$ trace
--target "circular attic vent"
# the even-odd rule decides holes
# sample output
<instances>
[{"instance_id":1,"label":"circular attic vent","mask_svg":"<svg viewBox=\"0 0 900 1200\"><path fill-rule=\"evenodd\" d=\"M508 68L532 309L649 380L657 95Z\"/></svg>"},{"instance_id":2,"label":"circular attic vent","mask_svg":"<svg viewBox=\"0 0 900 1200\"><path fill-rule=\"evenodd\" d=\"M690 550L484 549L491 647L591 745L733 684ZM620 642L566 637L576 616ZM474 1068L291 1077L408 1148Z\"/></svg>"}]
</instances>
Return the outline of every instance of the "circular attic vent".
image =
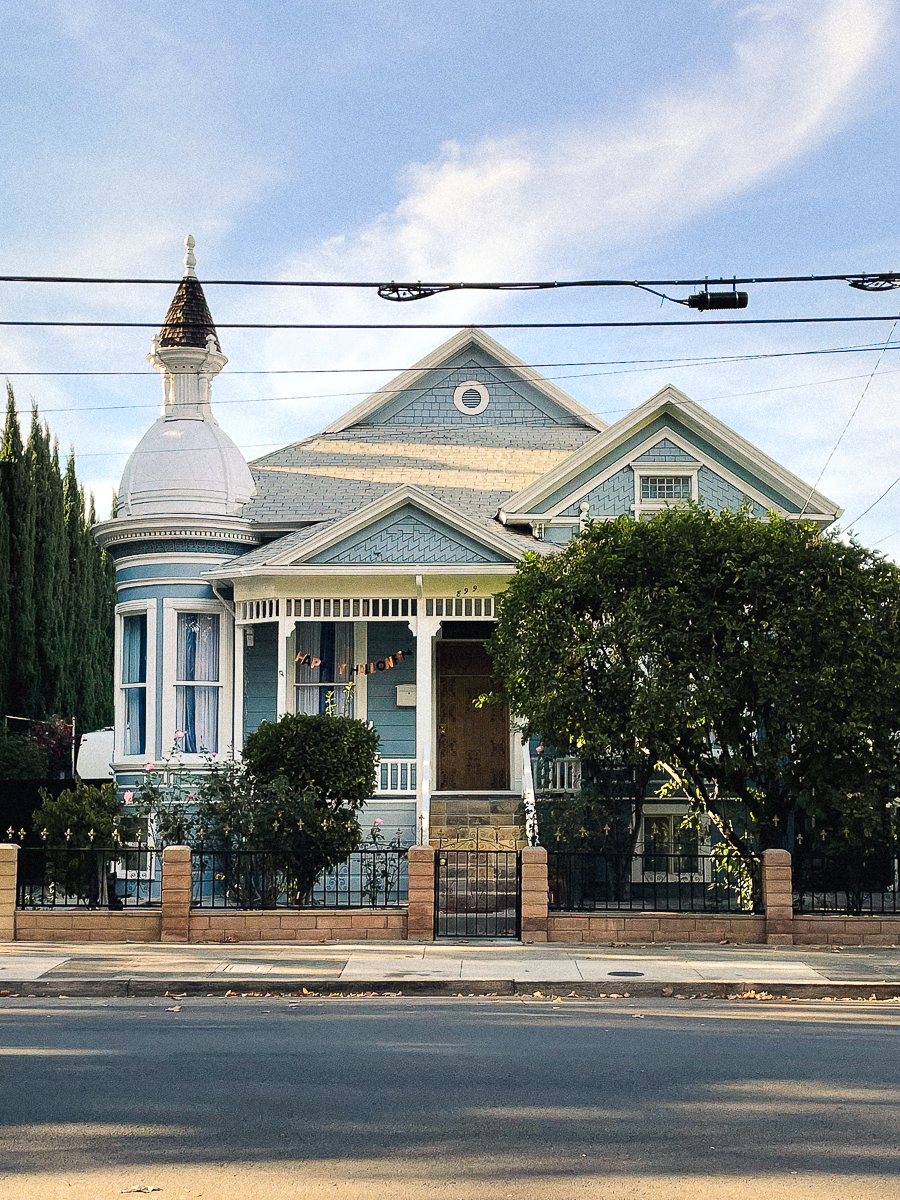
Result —
<instances>
[{"instance_id":1,"label":"circular attic vent","mask_svg":"<svg viewBox=\"0 0 900 1200\"><path fill-rule=\"evenodd\" d=\"M487 389L481 382L470 380L462 383L455 388L453 399L454 406L461 412L467 415L476 415L482 413L488 405L490 397Z\"/></svg>"}]
</instances>

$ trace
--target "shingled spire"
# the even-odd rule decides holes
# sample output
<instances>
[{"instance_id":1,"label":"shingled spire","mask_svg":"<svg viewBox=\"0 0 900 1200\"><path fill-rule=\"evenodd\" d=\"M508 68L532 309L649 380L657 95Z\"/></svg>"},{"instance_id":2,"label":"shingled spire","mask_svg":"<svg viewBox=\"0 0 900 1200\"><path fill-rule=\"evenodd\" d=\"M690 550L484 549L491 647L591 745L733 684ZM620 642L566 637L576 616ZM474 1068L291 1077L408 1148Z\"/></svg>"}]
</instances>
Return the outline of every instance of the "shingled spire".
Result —
<instances>
[{"instance_id":1,"label":"shingled spire","mask_svg":"<svg viewBox=\"0 0 900 1200\"><path fill-rule=\"evenodd\" d=\"M222 351L203 290L195 274L196 260L193 253L195 241L189 234L185 239L184 275L169 308L157 341L159 348L186 347L209 348L208 338L212 336L214 350Z\"/></svg>"}]
</instances>

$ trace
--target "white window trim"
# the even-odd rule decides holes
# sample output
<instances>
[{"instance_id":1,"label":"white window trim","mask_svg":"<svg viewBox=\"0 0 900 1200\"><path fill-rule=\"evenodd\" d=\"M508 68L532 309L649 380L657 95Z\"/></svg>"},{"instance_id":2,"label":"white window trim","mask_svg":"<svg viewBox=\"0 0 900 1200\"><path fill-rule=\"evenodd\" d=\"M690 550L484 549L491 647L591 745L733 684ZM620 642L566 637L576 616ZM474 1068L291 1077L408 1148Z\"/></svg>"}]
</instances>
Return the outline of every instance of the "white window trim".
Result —
<instances>
[{"instance_id":1,"label":"white window trim","mask_svg":"<svg viewBox=\"0 0 900 1200\"><path fill-rule=\"evenodd\" d=\"M163 649L162 726L163 757L167 757L173 748L187 764L201 764L206 756L200 753L190 754L179 751L175 738L177 638L177 617L179 613L215 614L220 616L219 683L203 683L198 681L198 686L215 686L219 687L217 757L226 758L232 742L231 721L232 717L233 659L233 619L230 610L217 601L176 598L163 600Z\"/></svg>"},{"instance_id":2,"label":"white window trim","mask_svg":"<svg viewBox=\"0 0 900 1200\"><path fill-rule=\"evenodd\" d=\"M156 639L156 600L135 600L120 603L116 607L115 638L115 669L114 762L128 765L153 761L155 746L157 682L156 677L157 652ZM124 617L144 614L147 618L146 708L145 751L139 755L128 755L124 754L125 713L123 673Z\"/></svg>"},{"instance_id":3,"label":"white window trim","mask_svg":"<svg viewBox=\"0 0 900 1200\"><path fill-rule=\"evenodd\" d=\"M294 662L296 651L296 623L292 622L287 640L287 668L290 673L287 692L288 708L289 713L296 713L296 677L294 667ZM357 676L351 670L350 681L353 685L353 716L363 720L367 720L367 680L365 676ZM353 665L367 661L367 625L365 621L354 620L345 622L353 625L352 647ZM332 621L334 618L315 618L324 621ZM338 617L337 622L343 622L343 618Z\"/></svg>"},{"instance_id":4,"label":"white window trim","mask_svg":"<svg viewBox=\"0 0 900 1200\"><path fill-rule=\"evenodd\" d=\"M633 461L627 464L632 469L634 476L634 502L631 507L636 519L640 520L641 515L654 513L667 508L683 504L685 500L646 500L641 497L641 479L645 476L689 477L691 481L691 500L697 502L699 495L699 470L703 464L697 461L685 462L661 462Z\"/></svg>"}]
</instances>

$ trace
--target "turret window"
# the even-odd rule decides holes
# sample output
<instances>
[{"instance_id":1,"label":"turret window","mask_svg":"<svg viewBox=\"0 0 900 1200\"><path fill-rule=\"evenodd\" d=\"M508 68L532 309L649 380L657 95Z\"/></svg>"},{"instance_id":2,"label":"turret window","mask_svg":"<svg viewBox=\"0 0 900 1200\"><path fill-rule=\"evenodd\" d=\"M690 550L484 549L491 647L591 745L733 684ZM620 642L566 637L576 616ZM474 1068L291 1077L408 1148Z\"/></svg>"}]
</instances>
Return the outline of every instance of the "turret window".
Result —
<instances>
[{"instance_id":1,"label":"turret window","mask_svg":"<svg viewBox=\"0 0 900 1200\"><path fill-rule=\"evenodd\" d=\"M176 710L176 746L185 753L216 753L218 749L220 670L220 617L215 613L179 612L177 622Z\"/></svg>"},{"instance_id":2,"label":"turret window","mask_svg":"<svg viewBox=\"0 0 900 1200\"><path fill-rule=\"evenodd\" d=\"M124 708L124 754L129 755L143 755L146 749L147 669L147 613L123 616L122 665L122 677Z\"/></svg>"}]
</instances>

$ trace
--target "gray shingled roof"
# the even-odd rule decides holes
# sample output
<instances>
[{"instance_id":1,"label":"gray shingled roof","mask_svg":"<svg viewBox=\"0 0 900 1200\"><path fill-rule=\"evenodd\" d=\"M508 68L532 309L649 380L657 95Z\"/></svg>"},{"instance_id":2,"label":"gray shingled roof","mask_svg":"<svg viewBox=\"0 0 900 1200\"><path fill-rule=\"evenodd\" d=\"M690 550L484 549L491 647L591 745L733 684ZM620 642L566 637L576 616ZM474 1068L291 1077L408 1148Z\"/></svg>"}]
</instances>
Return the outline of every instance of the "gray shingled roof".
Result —
<instances>
[{"instance_id":1,"label":"gray shingled roof","mask_svg":"<svg viewBox=\"0 0 900 1200\"><path fill-rule=\"evenodd\" d=\"M598 433L586 427L509 425L402 427L395 426L355 426L337 434L323 434L285 447L250 463L258 491L244 514L256 523L281 525L343 516L359 510L402 483L411 483L470 517L493 517L506 499Z\"/></svg>"}]
</instances>

